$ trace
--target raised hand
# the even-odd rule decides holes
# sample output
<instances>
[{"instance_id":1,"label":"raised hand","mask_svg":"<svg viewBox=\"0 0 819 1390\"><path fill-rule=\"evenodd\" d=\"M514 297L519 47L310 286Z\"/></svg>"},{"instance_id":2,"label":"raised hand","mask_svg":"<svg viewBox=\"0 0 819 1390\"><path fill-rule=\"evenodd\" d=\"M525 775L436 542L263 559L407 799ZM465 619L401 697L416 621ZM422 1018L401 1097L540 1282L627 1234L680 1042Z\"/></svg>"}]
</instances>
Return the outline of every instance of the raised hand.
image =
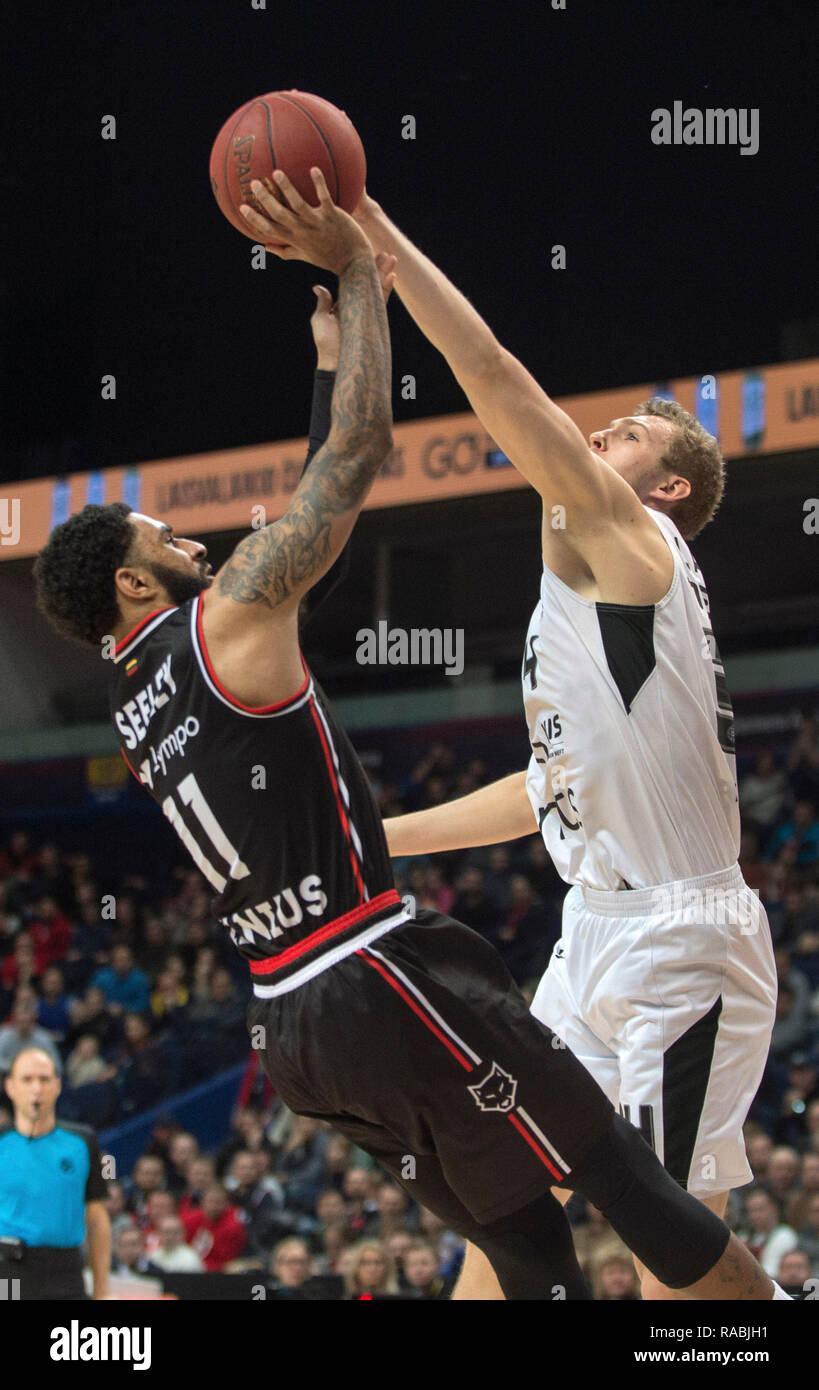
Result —
<instances>
[{"instance_id":1,"label":"raised hand","mask_svg":"<svg viewBox=\"0 0 819 1390\"><path fill-rule=\"evenodd\" d=\"M273 171L273 181L285 202L280 201L270 181L266 185L255 179L251 185L257 209L242 203L239 210L266 248L281 259L299 259L340 274L356 256L372 254L367 237L355 220L333 203L321 171L315 167L310 171L319 201L318 206L313 207L304 200L282 170Z\"/></svg>"}]
</instances>

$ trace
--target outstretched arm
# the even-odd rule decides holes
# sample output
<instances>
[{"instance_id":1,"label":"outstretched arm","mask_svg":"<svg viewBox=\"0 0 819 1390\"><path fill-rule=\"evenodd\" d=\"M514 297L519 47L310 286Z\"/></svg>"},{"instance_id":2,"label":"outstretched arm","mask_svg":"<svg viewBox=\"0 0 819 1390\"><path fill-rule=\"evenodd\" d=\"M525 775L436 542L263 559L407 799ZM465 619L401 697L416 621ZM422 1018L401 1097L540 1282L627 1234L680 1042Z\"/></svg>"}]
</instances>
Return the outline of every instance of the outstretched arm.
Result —
<instances>
[{"instance_id":1,"label":"outstretched arm","mask_svg":"<svg viewBox=\"0 0 819 1390\"><path fill-rule=\"evenodd\" d=\"M572 507L573 530L597 526L600 521L622 512L624 520L637 514L639 507L634 491L601 459L595 458L577 426L564 411L551 400L525 368L499 344L488 325L445 275L390 221L379 205L365 193L355 213L375 250L397 255L396 291L423 333L443 354L485 428L526 479L538 490L547 506L557 503Z\"/></svg>"},{"instance_id":2,"label":"outstretched arm","mask_svg":"<svg viewBox=\"0 0 819 1390\"><path fill-rule=\"evenodd\" d=\"M318 301L311 317L311 330L317 354L317 362L314 378L309 431L308 450L303 472L306 471L315 455L328 438L332 423L332 399L339 359L340 341L338 313L331 294L324 286L318 285L313 288ZM332 566L313 587L300 610L300 619L302 626L309 622L318 608L349 575L352 542L348 542ZM395 257L379 255L376 260L386 304L394 281Z\"/></svg>"},{"instance_id":3,"label":"outstretched arm","mask_svg":"<svg viewBox=\"0 0 819 1390\"><path fill-rule=\"evenodd\" d=\"M271 611L290 601L297 602L329 568L347 540L370 486L391 446L390 349L383 291L371 249L354 221L333 204L319 170L313 176L320 200L318 209L305 203L283 174L276 179L290 206L281 204L259 184L254 185L254 195L267 217L247 207L245 218L265 241L287 249L273 251L284 259L305 259L339 274L340 357L334 392L330 433L300 483L283 517L244 539L216 577L211 596Z\"/></svg>"},{"instance_id":4,"label":"outstretched arm","mask_svg":"<svg viewBox=\"0 0 819 1390\"><path fill-rule=\"evenodd\" d=\"M498 843L519 838L537 832L537 822L526 791L526 771L520 771L454 801L422 811L392 818L383 822L390 853L392 857L440 852Z\"/></svg>"}]
</instances>

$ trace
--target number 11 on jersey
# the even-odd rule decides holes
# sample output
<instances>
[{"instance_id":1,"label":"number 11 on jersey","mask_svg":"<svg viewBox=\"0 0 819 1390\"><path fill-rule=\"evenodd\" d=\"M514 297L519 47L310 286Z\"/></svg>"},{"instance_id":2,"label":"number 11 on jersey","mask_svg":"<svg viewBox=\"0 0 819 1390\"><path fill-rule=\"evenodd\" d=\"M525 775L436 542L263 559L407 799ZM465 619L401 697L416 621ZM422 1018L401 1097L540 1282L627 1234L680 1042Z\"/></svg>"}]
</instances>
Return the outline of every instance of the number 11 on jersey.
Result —
<instances>
[{"instance_id":1,"label":"number 11 on jersey","mask_svg":"<svg viewBox=\"0 0 819 1390\"><path fill-rule=\"evenodd\" d=\"M219 824L200 787L194 774L188 774L179 784L177 790L184 804L191 808L201 828L208 849L213 849L227 864L229 877L236 881L249 875L249 869L240 859L238 853ZM182 818L180 810L171 794L162 801L162 810L174 828L196 864L217 892L223 892L228 879L218 872L205 853L205 849Z\"/></svg>"}]
</instances>

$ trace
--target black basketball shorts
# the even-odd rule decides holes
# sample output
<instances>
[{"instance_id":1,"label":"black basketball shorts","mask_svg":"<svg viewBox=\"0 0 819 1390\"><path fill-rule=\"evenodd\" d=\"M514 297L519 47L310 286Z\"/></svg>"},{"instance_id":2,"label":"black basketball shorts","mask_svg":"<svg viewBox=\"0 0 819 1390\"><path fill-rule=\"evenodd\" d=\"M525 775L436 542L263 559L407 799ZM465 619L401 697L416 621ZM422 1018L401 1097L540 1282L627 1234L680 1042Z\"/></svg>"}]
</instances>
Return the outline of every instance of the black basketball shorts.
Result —
<instances>
[{"instance_id":1,"label":"black basketball shorts","mask_svg":"<svg viewBox=\"0 0 819 1390\"><path fill-rule=\"evenodd\" d=\"M593 1079L549 1028L536 1020L497 952L474 931L438 913L422 910L416 917L330 967L305 984L272 999L253 998L247 1012L250 1029L263 1025L261 1054L266 1073L285 1103L295 1112L325 1120L367 1152L404 1185L411 1196L468 1239L480 1234L480 1226L519 1210L553 1186L571 1187L571 1175L613 1119L613 1107Z\"/></svg>"}]
</instances>

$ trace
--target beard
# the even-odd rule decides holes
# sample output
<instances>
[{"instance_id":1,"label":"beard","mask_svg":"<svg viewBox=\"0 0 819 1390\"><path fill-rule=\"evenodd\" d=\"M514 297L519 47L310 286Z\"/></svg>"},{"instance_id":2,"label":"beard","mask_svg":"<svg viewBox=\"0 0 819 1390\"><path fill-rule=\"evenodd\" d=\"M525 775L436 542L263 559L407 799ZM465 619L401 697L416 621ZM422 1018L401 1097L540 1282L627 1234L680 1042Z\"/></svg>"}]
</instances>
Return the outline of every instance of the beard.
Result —
<instances>
[{"instance_id":1,"label":"beard","mask_svg":"<svg viewBox=\"0 0 819 1390\"><path fill-rule=\"evenodd\" d=\"M150 570L155 579L160 582L166 591L172 604L178 607L188 602L210 587L211 578L203 573L183 573L170 566L155 562L150 562Z\"/></svg>"}]
</instances>

